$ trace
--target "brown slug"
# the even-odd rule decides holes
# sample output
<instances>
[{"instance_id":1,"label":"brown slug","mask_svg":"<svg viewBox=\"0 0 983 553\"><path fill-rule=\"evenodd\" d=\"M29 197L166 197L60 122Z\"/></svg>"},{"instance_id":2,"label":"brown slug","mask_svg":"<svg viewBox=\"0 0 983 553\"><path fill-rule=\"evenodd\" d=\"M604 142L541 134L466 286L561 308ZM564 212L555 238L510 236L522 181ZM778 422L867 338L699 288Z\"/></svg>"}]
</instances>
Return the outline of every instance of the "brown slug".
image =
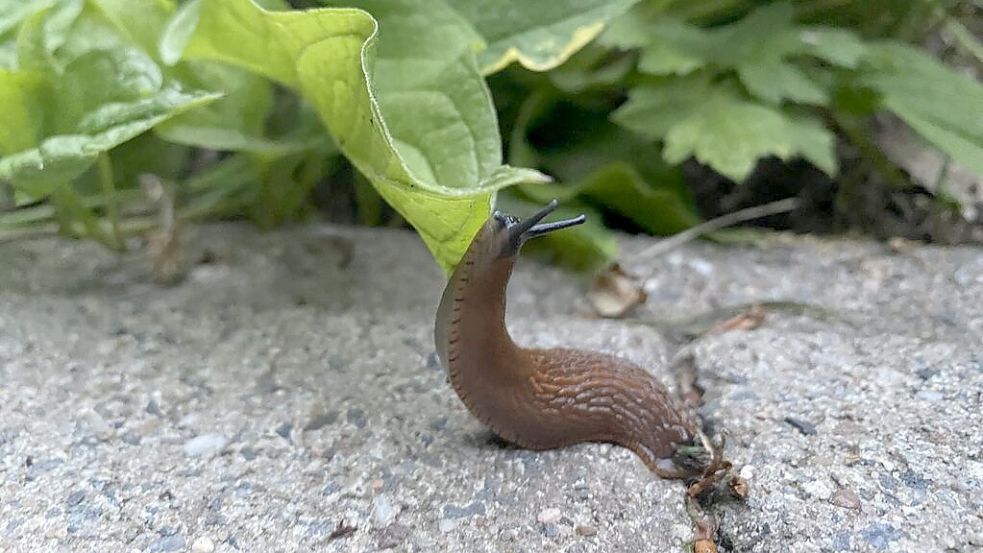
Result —
<instances>
[{"instance_id":1,"label":"brown slug","mask_svg":"<svg viewBox=\"0 0 983 553\"><path fill-rule=\"evenodd\" d=\"M555 200L524 222L496 211L480 229L445 287L436 318L435 339L437 353L454 389L470 412L498 436L521 447L539 450L556 448L583 442L608 442L624 446L637 454L652 471L664 478L683 478L697 474L699 470L672 462L679 446L692 444L698 435L698 423L652 374L625 359L598 352L574 349L526 349L515 345L505 325L506 289L521 246L530 238L583 223L585 216L551 223L540 223L557 205Z\"/></svg>"}]
</instances>

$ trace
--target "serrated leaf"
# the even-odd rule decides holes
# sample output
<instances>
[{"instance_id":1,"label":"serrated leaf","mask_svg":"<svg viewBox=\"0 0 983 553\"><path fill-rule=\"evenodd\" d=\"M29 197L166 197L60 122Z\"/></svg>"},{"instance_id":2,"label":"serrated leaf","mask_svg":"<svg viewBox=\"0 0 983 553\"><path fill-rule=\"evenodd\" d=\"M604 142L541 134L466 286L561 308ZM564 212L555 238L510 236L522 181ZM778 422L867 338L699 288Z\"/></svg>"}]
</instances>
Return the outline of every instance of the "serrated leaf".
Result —
<instances>
[{"instance_id":1,"label":"serrated leaf","mask_svg":"<svg viewBox=\"0 0 983 553\"><path fill-rule=\"evenodd\" d=\"M651 139L662 139L676 125L710 96L712 90L708 78L698 77L671 79L661 86L636 87L630 91L629 100L612 114L612 119L624 127Z\"/></svg>"},{"instance_id":2,"label":"serrated leaf","mask_svg":"<svg viewBox=\"0 0 983 553\"><path fill-rule=\"evenodd\" d=\"M451 4L476 29L487 45L478 56L479 66L484 74L494 73L515 61L533 71L546 71L559 65L592 40L602 31L606 22L623 13L639 0L570 0L541 2L522 0L485 0L480 2L456 2Z\"/></svg>"},{"instance_id":3,"label":"serrated leaf","mask_svg":"<svg viewBox=\"0 0 983 553\"><path fill-rule=\"evenodd\" d=\"M707 33L698 27L675 21L667 20L650 25L650 41L642 50L638 65L639 72L657 75L685 75L706 64L708 57L708 46L710 39Z\"/></svg>"},{"instance_id":4,"label":"serrated leaf","mask_svg":"<svg viewBox=\"0 0 983 553\"><path fill-rule=\"evenodd\" d=\"M616 121L648 137L664 141L663 155L667 162L677 164L692 156L725 176L739 182L745 179L760 158L770 156L786 159L800 154L828 172L835 171L832 137L826 129L811 120L792 117L775 108L747 100L726 86L717 86L687 103L679 86L672 92L677 101L672 114L666 114L666 100L661 89L654 87L634 91L630 101L615 113Z\"/></svg>"},{"instance_id":5,"label":"serrated leaf","mask_svg":"<svg viewBox=\"0 0 983 553\"><path fill-rule=\"evenodd\" d=\"M778 57L795 50L799 43L799 39L793 29L793 19L794 11L790 3L782 1L768 4L757 8L735 23L715 29L710 33L710 43L707 47L709 57L717 64L727 67L735 67L749 61Z\"/></svg>"},{"instance_id":6,"label":"serrated leaf","mask_svg":"<svg viewBox=\"0 0 983 553\"><path fill-rule=\"evenodd\" d=\"M818 105L825 105L829 99L827 92L818 84L813 81L795 66L777 59L767 59L762 61L743 64L738 66L737 71L742 82L751 94L768 103L778 105L784 100L790 100L798 103Z\"/></svg>"},{"instance_id":7,"label":"serrated leaf","mask_svg":"<svg viewBox=\"0 0 983 553\"><path fill-rule=\"evenodd\" d=\"M855 67L866 51L864 44L858 35L851 30L821 27L797 27L795 32L799 43L793 52L810 55L824 60L831 64L842 67L851 68Z\"/></svg>"},{"instance_id":8,"label":"serrated leaf","mask_svg":"<svg viewBox=\"0 0 983 553\"><path fill-rule=\"evenodd\" d=\"M338 8L313 9L300 12L269 12L246 0L202 0L197 29L184 53L185 57L221 60L260 73L298 90L315 107L344 154L366 175L384 198L416 228L442 267L451 270L489 214L494 191L519 182L543 178L535 172L500 165L500 146L492 103L474 61L471 43L455 49L445 44L438 52L427 38L437 28L466 29L459 17L448 10L443 19L414 17L414 5L392 1L372 3L379 9L402 10L408 17L401 23L415 30L416 42L386 45L387 33L376 38L376 22L365 10ZM375 75L371 70L376 53L393 52L410 65L387 65L381 56ZM416 77L409 86L391 91L373 82L400 82L400 78L385 73L399 71L401 77ZM401 113L388 112L396 106Z\"/></svg>"},{"instance_id":9,"label":"serrated leaf","mask_svg":"<svg viewBox=\"0 0 983 553\"><path fill-rule=\"evenodd\" d=\"M790 115L786 117L787 135L791 145L793 154L798 155L807 160L830 176L835 176L839 170L835 149L835 137L820 121L813 117L804 115Z\"/></svg>"},{"instance_id":10,"label":"serrated leaf","mask_svg":"<svg viewBox=\"0 0 983 553\"><path fill-rule=\"evenodd\" d=\"M857 84L877 91L880 95L880 105L896 114L927 140L946 153L978 174L983 175L983 115L983 86L969 78L950 70L930 56L912 47L897 42L880 42L869 46L863 63L862 74Z\"/></svg>"}]
</instances>

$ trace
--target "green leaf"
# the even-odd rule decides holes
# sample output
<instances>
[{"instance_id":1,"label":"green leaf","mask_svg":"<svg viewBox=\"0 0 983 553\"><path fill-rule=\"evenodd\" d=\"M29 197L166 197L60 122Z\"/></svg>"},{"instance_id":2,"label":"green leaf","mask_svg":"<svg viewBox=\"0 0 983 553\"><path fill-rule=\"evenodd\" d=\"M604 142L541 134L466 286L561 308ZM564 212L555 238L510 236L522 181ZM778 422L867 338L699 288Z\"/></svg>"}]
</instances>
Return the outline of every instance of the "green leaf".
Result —
<instances>
[{"instance_id":1,"label":"green leaf","mask_svg":"<svg viewBox=\"0 0 983 553\"><path fill-rule=\"evenodd\" d=\"M179 61L197 26L200 10L200 0L189 0L180 6L173 14L161 33L157 46L161 60L166 65L170 66L175 64Z\"/></svg>"},{"instance_id":2,"label":"green leaf","mask_svg":"<svg viewBox=\"0 0 983 553\"><path fill-rule=\"evenodd\" d=\"M614 113L615 121L650 138L664 140L663 155L667 162L677 164L691 156L738 183L746 178L761 157L771 156L787 159L799 154L831 174L836 170L832 135L817 122L804 117L792 117L778 109L746 100L728 86L717 86L707 89L705 84L693 80L689 86L668 87L664 90L658 87L636 88L628 102ZM691 90L692 96L686 97L686 89Z\"/></svg>"},{"instance_id":3,"label":"green leaf","mask_svg":"<svg viewBox=\"0 0 983 553\"><path fill-rule=\"evenodd\" d=\"M111 21L115 28L127 42L137 45L144 52L156 57L158 52L158 42L174 9L173 1L169 0L87 0L99 9L103 17Z\"/></svg>"},{"instance_id":4,"label":"green leaf","mask_svg":"<svg viewBox=\"0 0 983 553\"><path fill-rule=\"evenodd\" d=\"M794 65L775 59L767 59L738 66L737 71L742 82L753 95L766 102L777 105L787 99L798 103L818 105L825 105L829 99L827 92L820 85L813 81Z\"/></svg>"},{"instance_id":5,"label":"green leaf","mask_svg":"<svg viewBox=\"0 0 983 553\"><path fill-rule=\"evenodd\" d=\"M880 94L880 105L896 114L924 138L957 161L965 165L978 174L983 175L983 115L983 86L969 78L949 69L930 56L912 47L897 42L881 42L870 45L862 65L861 75L856 84L872 89Z\"/></svg>"},{"instance_id":6,"label":"green leaf","mask_svg":"<svg viewBox=\"0 0 983 553\"><path fill-rule=\"evenodd\" d=\"M673 127L686 118L689 113L698 110L711 94L712 90L709 80L704 76L671 79L660 86L648 86L636 87L630 91L629 100L612 114L612 119L624 127L634 131L650 139L663 139Z\"/></svg>"},{"instance_id":7,"label":"green leaf","mask_svg":"<svg viewBox=\"0 0 983 553\"><path fill-rule=\"evenodd\" d=\"M4 34L10 30L18 26L24 19L33 14L54 4L56 0L0 0L0 35Z\"/></svg>"},{"instance_id":8,"label":"green leaf","mask_svg":"<svg viewBox=\"0 0 983 553\"><path fill-rule=\"evenodd\" d=\"M38 147L0 158L0 181L10 182L15 188L35 198L45 198L56 186L67 183L87 170L100 154L146 131L170 117L194 106L217 99L220 95L201 92L183 92L166 88L151 98L120 104L108 104L91 113L81 121L76 133L50 137L43 140Z\"/></svg>"},{"instance_id":9,"label":"green leaf","mask_svg":"<svg viewBox=\"0 0 983 553\"><path fill-rule=\"evenodd\" d=\"M796 27L798 42L793 49L794 53L814 56L836 66L847 68L855 68L865 53L865 45L856 33L846 29L841 29L821 27Z\"/></svg>"},{"instance_id":10,"label":"green leaf","mask_svg":"<svg viewBox=\"0 0 983 553\"><path fill-rule=\"evenodd\" d=\"M56 87L56 102L51 108L54 125L52 131L60 133L71 132L81 118L98 107L109 103L133 101L149 97L161 89L163 82L163 74L151 58L135 48L108 50L93 50L75 59L67 66Z\"/></svg>"},{"instance_id":11,"label":"green leaf","mask_svg":"<svg viewBox=\"0 0 983 553\"><path fill-rule=\"evenodd\" d=\"M704 65L708 60L707 43L709 38L707 33L698 27L668 20L651 25L649 42L642 50L638 65L639 72L657 75L685 75Z\"/></svg>"},{"instance_id":12,"label":"green leaf","mask_svg":"<svg viewBox=\"0 0 983 553\"><path fill-rule=\"evenodd\" d=\"M453 2L454 8L477 29L487 46L479 55L479 65L485 74L495 73L517 60L523 67L536 71L545 71L558 66L597 36L603 29L606 22L623 13L639 0L573 0L539 1L517 0L486 0L479 2Z\"/></svg>"},{"instance_id":13,"label":"green leaf","mask_svg":"<svg viewBox=\"0 0 983 553\"><path fill-rule=\"evenodd\" d=\"M520 187L526 197L544 204L554 198L566 203L576 198L606 212L617 214L632 221L647 233L658 235L673 234L699 223L700 219L690 208L686 201L675 191L669 188L653 189L636 168L627 162L611 162L576 182L568 184L546 184Z\"/></svg>"},{"instance_id":14,"label":"green leaf","mask_svg":"<svg viewBox=\"0 0 983 553\"><path fill-rule=\"evenodd\" d=\"M715 29L710 33L710 42L707 46L710 56L716 64L726 67L735 67L749 61L771 58L780 58L797 48L800 40L793 28L793 20L794 10L789 2L776 2L761 6L733 24Z\"/></svg>"},{"instance_id":15,"label":"green leaf","mask_svg":"<svg viewBox=\"0 0 983 553\"><path fill-rule=\"evenodd\" d=\"M36 145L41 133L43 115L42 106L39 102L41 92L44 82L42 78L34 73L0 69L0 106L4 106L0 111L0 155L5 155L30 148Z\"/></svg>"},{"instance_id":16,"label":"green leaf","mask_svg":"<svg viewBox=\"0 0 983 553\"><path fill-rule=\"evenodd\" d=\"M465 39L448 45L433 39L435 31L446 28L435 36L461 36L466 26L454 12L433 11L427 19L412 8L421 5L393 1L373 3L377 8L403 12L405 28L389 46L385 31L376 39L376 22L367 12L357 9L330 8L291 12L267 12L248 0L204 0L201 4L198 27L184 53L186 57L219 60L250 69L298 90L316 109L342 151L379 191L419 232L441 266L449 271L460 259L478 228L489 216L494 191L519 182L543 179L537 172L501 166L497 125L490 97L476 66L471 45ZM401 83L402 87L388 91L382 83ZM417 41L398 40L413 31ZM375 73L371 72L376 53L380 53ZM402 59L405 63L387 63L387 59Z\"/></svg>"},{"instance_id":17,"label":"green leaf","mask_svg":"<svg viewBox=\"0 0 983 553\"><path fill-rule=\"evenodd\" d=\"M681 174L652 154L652 146L628 131L608 121L608 111L574 105L563 98L540 93L528 97L520 109L510 143L510 155L522 155L529 164L545 169L565 182L561 184L539 184L518 187L522 195L539 203L545 203L554 198L565 204L572 202L589 205L605 213L634 222L639 229L652 234L672 234L699 222Z\"/></svg>"}]
</instances>

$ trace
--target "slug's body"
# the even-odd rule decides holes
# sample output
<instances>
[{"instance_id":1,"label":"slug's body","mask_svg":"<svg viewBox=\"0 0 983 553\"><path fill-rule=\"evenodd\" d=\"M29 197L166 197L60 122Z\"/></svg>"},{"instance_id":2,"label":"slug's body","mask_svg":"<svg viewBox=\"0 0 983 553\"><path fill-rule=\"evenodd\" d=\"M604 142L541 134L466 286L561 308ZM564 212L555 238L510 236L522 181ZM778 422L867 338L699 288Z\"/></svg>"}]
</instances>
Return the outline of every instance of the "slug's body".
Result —
<instances>
[{"instance_id":1,"label":"slug's body","mask_svg":"<svg viewBox=\"0 0 983 553\"><path fill-rule=\"evenodd\" d=\"M676 466L671 460L679 445L692 443L698 432L694 420L650 373L624 359L597 352L572 349L523 349L513 342L505 326L506 289L520 247L526 239L583 222L583 217L557 223L537 225L555 206L555 202L523 223L496 212L479 231L446 286L437 315L435 337L438 356L449 375L451 384L471 413L503 439L529 449L549 449L590 441L617 443L632 450L655 472L665 478L683 478L695 471Z\"/></svg>"}]
</instances>

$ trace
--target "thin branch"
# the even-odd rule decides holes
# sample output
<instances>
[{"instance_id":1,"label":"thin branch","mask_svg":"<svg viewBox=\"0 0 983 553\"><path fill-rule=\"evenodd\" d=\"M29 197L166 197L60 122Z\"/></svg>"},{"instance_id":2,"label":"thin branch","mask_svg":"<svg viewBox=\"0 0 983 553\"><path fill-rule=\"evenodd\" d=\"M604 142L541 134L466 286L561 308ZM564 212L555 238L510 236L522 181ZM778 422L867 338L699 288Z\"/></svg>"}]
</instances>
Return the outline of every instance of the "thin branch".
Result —
<instances>
[{"instance_id":1,"label":"thin branch","mask_svg":"<svg viewBox=\"0 0 983 553\"><path fill-rule=\"evenodd\" d=\"M772 215L788 212L797 208L800 204L799 200L793 197L736 211L710 220L681 232L657 243L647 248L633 257L638 258L657 257L663 255L669 251L701 236L736 224Z\"/></svg>"}]
</instances>

